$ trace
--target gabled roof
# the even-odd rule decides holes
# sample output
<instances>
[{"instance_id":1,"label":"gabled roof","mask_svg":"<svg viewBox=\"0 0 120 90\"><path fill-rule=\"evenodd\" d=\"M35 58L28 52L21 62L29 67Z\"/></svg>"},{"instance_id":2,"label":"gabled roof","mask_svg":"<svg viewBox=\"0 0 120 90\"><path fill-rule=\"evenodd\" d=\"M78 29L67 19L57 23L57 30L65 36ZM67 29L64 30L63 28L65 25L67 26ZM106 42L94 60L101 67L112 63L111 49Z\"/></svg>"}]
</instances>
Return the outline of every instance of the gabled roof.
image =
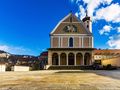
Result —
<instances>
[{"instance_id":1,"label":"gabled roof","mask_svg":"<svg viewBox=\"0 0 120 90\"><path fill-rule=\"evenodd\" d=\"M61 20L59 22L56 26L52 31L50 34L53 34L60 25L62 23L66 23L66 21L68 18L72 16L72 17L76 19L77 22L81 25L82 25L82 26L87 33L90 34L92 33L85 27L85 26L83 22L84 21L82 21L75 16L74 14L70 13Z\"/></svg>"},{"instance_id":2,"label":"gabled roof","mask_svg":"<svg viewBox=\"0 0 120 90\"><path fill-rule=\"evenodd\" d=\"M94 50L94 55L119 55L120 53L120 49L104 49L100 50Z\"/></svg>"}]
</instances>

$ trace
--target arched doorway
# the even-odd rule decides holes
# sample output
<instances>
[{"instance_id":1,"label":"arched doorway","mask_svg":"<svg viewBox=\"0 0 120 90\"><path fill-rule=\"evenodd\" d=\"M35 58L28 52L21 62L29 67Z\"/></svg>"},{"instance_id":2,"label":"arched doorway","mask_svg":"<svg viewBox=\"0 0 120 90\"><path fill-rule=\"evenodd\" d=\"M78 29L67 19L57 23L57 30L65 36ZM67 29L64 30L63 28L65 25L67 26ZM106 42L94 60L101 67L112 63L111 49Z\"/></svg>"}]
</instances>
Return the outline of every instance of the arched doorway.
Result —
<instances>
[{"instance_id":1,"label":"arched doorway","mask_svg":"<svg viewBox=\"0 0 120 90\"><path fill-rule=\"evenodd\" d=\"M67 64L66 55L67 54L63 53L60 55L60 65L66 65Z\"/></svg>"},{"instance_id":2,"label":"arched doorway","mask_svg":"<svg viewBox=\"0 0 120 90\"><path fill-rule=\"evenodd\" d=\"M81 53L77 53L76 56L76 65L82 65L83 61L83 55Z\"/></svg>"},{"instance_id":3,"label":"arched doorway","mask_svg":"<svg viewBox=\"0 0 120 90\"><path fill-rule=\"evenodd\" d=\"M84 58L84 65L90 65L91 55L89 53L85 53Z\"/></svg>"},{"instance_id":4,"label":"arched doorway","mask_svg":"<svg viewBox=\"0 0 120 90\"><path fill-rule=\"evenodd\" d=\"M57 53L53 53L52 58L52 65L58 65L58 54Z\"/></svg>"},{"instance_id":5,"label":"arched doorway","mask_svg":"<svg viewBox=\"0 0 120 90\"><path fill-rule=\"evenodd\" d=\"M74 54L73 53L69 53L68 58L68 65L74 65Z\"/></svg>"}]
</instances>

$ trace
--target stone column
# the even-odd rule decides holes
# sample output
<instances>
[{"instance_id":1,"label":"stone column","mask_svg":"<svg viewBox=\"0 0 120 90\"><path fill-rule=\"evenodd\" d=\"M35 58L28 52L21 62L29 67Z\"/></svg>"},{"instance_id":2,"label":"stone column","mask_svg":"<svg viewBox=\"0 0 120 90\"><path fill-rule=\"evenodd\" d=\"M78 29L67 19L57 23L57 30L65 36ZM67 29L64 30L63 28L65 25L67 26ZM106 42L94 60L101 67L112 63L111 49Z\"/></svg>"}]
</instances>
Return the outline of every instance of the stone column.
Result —
<instances>
[{"instance_id":1,"label":"stone column","mask_svg":"<svg viewBox=\"0 0 120 90\"><path fill-rule=\"evenodd\" d=\"M76 67L76 54L75 52L74 59L74 64Z\"/></svg>"},{"instance_id":2,"label":"stone column","mask_svg":"<svg viewBox=\"0 0 120 90\"><path fill-rule=\"evenodd\" d=\"M80 45L81 41L81 37L79 37L79 48L81 47L81 43Z\"/></svg>"},{"instance_id":3,"label":"stone column","mask_svg":"<svg viewBox=\"0 0 120 90\"><path fill-rule=\"evenodd\" d=\"M81 65L84 65L84 53L82 53L83 57L83 64Z\"/></svg>"},{"instance_id":4,"label":"stone column","mask_svg":"<svg viewBox=\"0 0 120 90\"><path fill-rule=\"evenodd\" d=\"M94 38L92 36L92 49L94 46Z\"/></svg>"},{"instance_id":5,"label":"stone column","mask_svg":"<svg viewBox=\"0 0 120 90\"><path fill-rule=\"evenodd\" d=\"M68 53L66 53L66 55L67 65L68 67Z\"/></svg>"},{"instance_id":6,"label":"stone column","mask_svg":"<svg viewBox=\"0 0 120 90\"><path fill-rule=\"evenodd\" d=\"M91 37L89 37L89 45L88 47L91 48L91 44L90 43L91 43L90 39L91 41Z\"/></svg>"},{"instance_id":7,"label":"stone column","mask_svg":"<svg viewBox=\"0 0 120 90\"><path fill-rule=\"evenodd\" d=\"M48 65L52 65L52 55L51 51L48 51Z\"/></svg>"},{"instance_id":8,"label":"stone column","mask_svg":"<svg viewBox=\"0 0 120 90\"><path fill-rule=\"evenodd\" d=\"M82 48L84 48L84 37L82 37Z\"/></svg>"},{"instance_id":9,"label":"stone column","mask_svg":"<svg viewBox=\"0 0 120 90\"><path fill-rule=\"evenodd\" d=\"M91 52L90 64L91 65L92 65L94 61L93 62L94 58L93 52Z\"/></svg>"},{"instance_id":10,"label":"stone column","mask_svg":"<svg viewBox=\"0 0 120 90\"><path fill-rule=\"evenodd\" d=\"M63 37L61 35L61 43L60 41L61 45L61 48L63 48L63 44L62 46L63 41Z\"/></svg>"},{"instance_id":11,"label":"stone column","mask_svg":"<svg viewBox=\"0 0 120 90\"><path fill-rule=\"evenodd\" d=\"M71 37L73 38L73 48L75 48L75 37Z\"/></svg>"},{"instance_id":12,"label":"stone column","mask_svg":"<svg viewBox=\"0 0 120 90\"><path fill-rule=\"evenodd\" d=\"M60 52L58 55L58 64L60 67Z\"/></svg>"},{"instance_id":13,"label":"stone column","mask_svg":"<svg viewBox=\"0 0 120 90\"><path fill-rule=\"evenodd\" d=\"M58 43L60 44L58 44L60 49L61 46L60 43L60 36L58 37L59 39Z\"/></svg>"},{"instance_id":14,"label":"stone column","mask_svg":"<svg viewBox=\"0 0 120 90\"><path fill-rule=\"evenodd\" d=\"M51 48L53 48L53 36L51 36Z\"/></svg>"},{"instance_id":15,"label":"stone column","mask_svg":"<svg viewBox=\"0 0 120 90\"><path fill-rule=\"evenodd\" d=\"M69 37L67 37L68 41L67 39L67 48L69 48Z\"/></svg>"}]
</instances>

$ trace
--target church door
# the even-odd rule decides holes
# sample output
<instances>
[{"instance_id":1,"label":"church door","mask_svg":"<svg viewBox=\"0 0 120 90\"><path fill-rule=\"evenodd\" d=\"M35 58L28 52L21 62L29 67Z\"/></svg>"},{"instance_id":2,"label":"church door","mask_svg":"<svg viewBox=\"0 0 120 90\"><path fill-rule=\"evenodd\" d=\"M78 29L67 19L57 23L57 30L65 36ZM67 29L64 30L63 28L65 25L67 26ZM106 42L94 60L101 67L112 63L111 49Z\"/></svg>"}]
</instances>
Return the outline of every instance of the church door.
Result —
<instances>
[{"instance_id":1,"label":"church door","mask_svg":"<svg viewBox=\"0 0 120 90\"><path fill-rule=\"evenodd\" d=\"M71 52L68 56L68 65L74 65L74 54L72 53Z\"/></svg>"}]
</instances>

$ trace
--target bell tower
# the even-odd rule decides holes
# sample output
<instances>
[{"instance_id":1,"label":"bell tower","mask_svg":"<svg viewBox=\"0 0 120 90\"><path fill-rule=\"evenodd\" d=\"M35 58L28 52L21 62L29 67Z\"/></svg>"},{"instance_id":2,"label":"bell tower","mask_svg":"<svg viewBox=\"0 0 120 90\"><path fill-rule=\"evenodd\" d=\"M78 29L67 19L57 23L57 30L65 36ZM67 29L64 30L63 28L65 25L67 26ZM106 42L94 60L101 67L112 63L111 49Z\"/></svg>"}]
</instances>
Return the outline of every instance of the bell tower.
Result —
<instances>
[{"instance_id":1,"label":"bell tower","mask_svg":"<svg viewBox=\"0 0 120 90\"><path fill-rule=\"evenodd\" d=\"M92 33L92 21L90 16L88 16L88 11L86 9L86 15L82 20L87 29Z\"/></svg>"}]
</instances>

